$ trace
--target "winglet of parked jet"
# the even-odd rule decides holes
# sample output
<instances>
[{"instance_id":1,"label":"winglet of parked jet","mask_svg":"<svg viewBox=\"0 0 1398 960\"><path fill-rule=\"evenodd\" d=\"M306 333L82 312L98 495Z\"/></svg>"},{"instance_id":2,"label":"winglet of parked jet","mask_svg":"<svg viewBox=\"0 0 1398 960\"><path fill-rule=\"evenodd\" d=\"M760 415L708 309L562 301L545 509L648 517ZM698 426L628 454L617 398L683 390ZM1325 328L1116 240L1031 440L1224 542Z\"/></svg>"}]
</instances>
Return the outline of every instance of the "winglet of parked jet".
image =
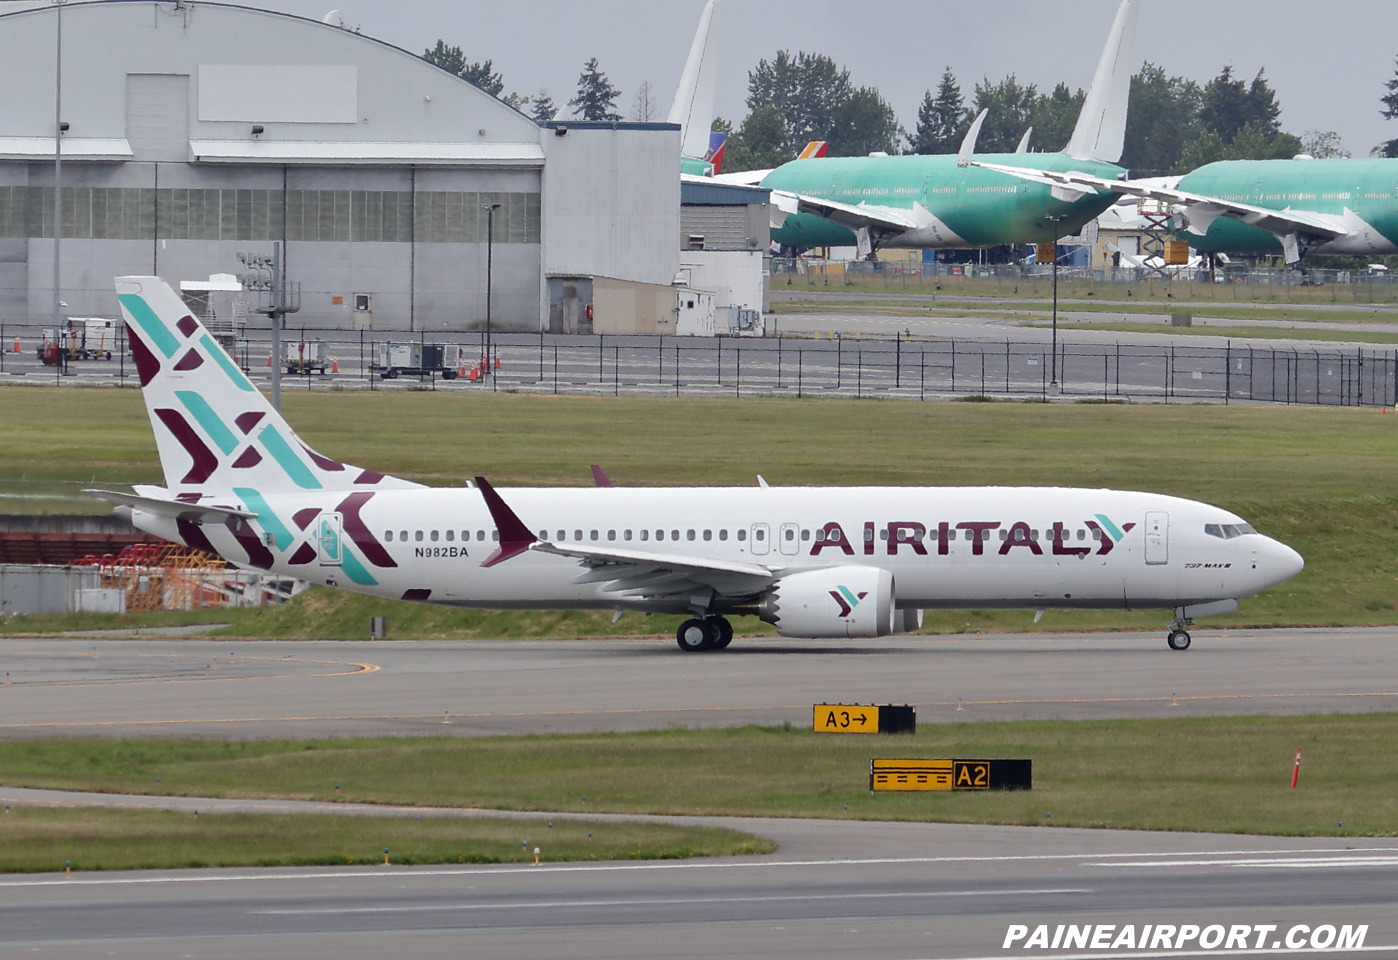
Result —
<instances>
[{"instance_id":1,"label":"winglet of parked jet","mask_svg":"<svg viewBox=\"0 0 1398 960\"><path fill-rule=\"evenodd\" d=\"M1064 152L1075 159L1117 163L1123 151L1131 77L1135 69L1134 43L1139 11L1139 0L1122 0L1072 136Z\"/></svg>"},{"instance_id":2,"label":"winglet of parked jet","mask_svg":"<svg viewBox=\"0 0 1398 960\"><path fill-rule=\"evenodd\" d=\"M722 12L720 0L709 0L704 8L667 121L681 125L681 156L696 158L704 157L709 149L717 71L717 38Z\"/></svg>"},{"instance_id":3,"label":"winglet of parked jet","mask_svg":"<svg viewBox=\"0 0 1398 960\"><path fill-rule=\"evenodd\" d=\"M983 109L972 124L961 144L957 157L958 167L965 167L970 165L980 131L988 114L988 109Z\"/></svg>"},{"instance_id":4,"label":"winglet of parked jet","mask_svg":"<svg viewBox=\"0 0 1398 960\"><path fill-rule=\"evenodd\" d=\"M484 477L478 476L473 479L483 496L499 535L499 545L495 552L482 563L481 567L490 567L527 551L538 539L522 522Z\"/></svg>"},{"instance_id":5,"label":"winglet of parked jet","mask_svg":"<svg viewBox=\"0 0 1398 960\"><path fill-rule=\"evenodd\" d=\"M613 487L614 485L602 468L595 463L590 466L596 487Z\"/></svg>"},{"instance_id":6,"label":"winglet of parked jet","mask_svg":"<svg viewBox=\"0 0 1398 960\"><path fill-rule=\"evenodd\" d=\"M1016 154L1027 154L1031 136L1034 128L1032 125L1027 128L1018 145L1015 151Z\"/></svg>"}]
</instances>

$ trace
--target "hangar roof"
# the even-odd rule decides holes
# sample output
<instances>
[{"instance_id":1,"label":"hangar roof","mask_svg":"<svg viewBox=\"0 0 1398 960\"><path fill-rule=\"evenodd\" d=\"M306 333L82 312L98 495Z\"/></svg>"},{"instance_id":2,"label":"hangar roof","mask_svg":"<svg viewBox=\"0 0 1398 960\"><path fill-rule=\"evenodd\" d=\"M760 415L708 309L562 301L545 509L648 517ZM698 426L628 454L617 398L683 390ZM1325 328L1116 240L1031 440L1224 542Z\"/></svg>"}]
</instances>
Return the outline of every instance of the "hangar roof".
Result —
<instances>
[{"instance_id":1,"label":"hangar roof","mask_svg":"<svg viewBox=\"0 0 1398 960\"><path fill-rule=\"evenodd\" d=\"M156 4L145 0L98 0L63 4L63 119L70 124L64 152L74 159L177 159L247 163L367 162L514 165L542 165L541 130L534 121L489 94L399 48L343 28L287 14L221 3ZM52 154L55 6L0 13L0 88L29 94L11 98L0 116L0 159L41 159ZM179 140L190 144L185 156L146 157L135 131L148 129L154 117L181 121Z\"/></svg>"},{"instance_id":2,"label":"hangar roof","mask_svg":"<svg viewBox=\"0 0 1398 960\"><path fill-rule=\"evenodd\" d=\"M769 202L770 189L746 185L706 182L701 182L696 178L686 178L681 181L681 205L738 205L761 204Z\"/></svg>"}]
</instances>

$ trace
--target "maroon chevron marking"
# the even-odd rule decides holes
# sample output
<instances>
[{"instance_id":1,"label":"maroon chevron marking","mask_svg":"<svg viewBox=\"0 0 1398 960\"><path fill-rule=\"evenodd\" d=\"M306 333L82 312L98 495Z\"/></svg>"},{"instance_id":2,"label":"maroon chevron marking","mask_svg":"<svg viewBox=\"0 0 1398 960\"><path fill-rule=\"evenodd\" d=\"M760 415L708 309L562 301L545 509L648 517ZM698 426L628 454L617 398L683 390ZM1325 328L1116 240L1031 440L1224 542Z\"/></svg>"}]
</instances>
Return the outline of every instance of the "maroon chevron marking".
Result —
<instances>
[{"instance_id":1,"label":"maroon chevron marking","mask_svg":"<svg viewBox=\"0 0 1398 960\"><path fill-rule=\"evenodd\" d=\"M305 530L307 526L320 512L319 507L310 507L296 511L293 515L293 519L300 530Z\"/></svg>"},{"instance_id":2,"label":"maroon chevron marking","mask_svg":"<svg viewBox=\"0 0 1398 960\"><path fill-rule=\"evenodd\" d=\"M302 543L290 559L289 563L293 565L302 565L311 563L316 557L316 550L308 543Z\"/></svg>"},{"instance_id":3,"label":"maroon chevron marking","mask_svg":"<svg viewBox=\"0 0 1398 960\"><path fill-rule=\"evenodd\" d=\"M429 599L432 593L431 589L416 588L407 590L404 592L401 599L408 601L417 601L421 602Z\"/></svg>"},{"instance_id":4,"label":"maroon chevron marking","mask_svg":"<svg viewBox=\"0 0 1398 960\"><path fill-rule=\"evenodd\" d=\"M326 471L344 471L345 465L339 462L319 454L303 443L299 443L315 464Z\"/></svg>"},{"instance_id":5,"label":"maroon chevron marking","mask_svg":"<svg viewBox=\"0 0 1398 960\"><path fill-rule=\"evenodd\" d=\"M372 534L359 516L359 511L374 495L373 493L362 492L350 494L336 509L342 514L342 526L344 533L349 535L353 543L360 548L369 562L377 566L387 568L397 567L396 563Z\"/></svg>"},{"instance_id":6,"label":"maroon chevron marking","mask_svg":"<svg viewBox=\"0 0 1398 960\"><path fill-rule=\"evenodd\" d=\"M178 411L166 408L156 408L155 413L191 456L193 460L192 469L181 479L183 483L203 483L217 468L219 464L218 458L203 442Z\"/></svg>"},{"instance_id":7,"label":"maroon chevron marking","mask_svg":"<svg viewBox=\"0 0 1398 960\"><path fill-rule=\"evenodd\" d=\"M842 595L837 591L828 591L832 597L840 607L839 617L844 618L848 617L852 611L852 609Z\"/></svg>"},{"instance_id":8,"label":"maroon chevron marking","mask_svg":"<svg viewBox=\"0 0 1398 960\"><path fill-rule=\"evenodd\" d=\"M253 447L249 446L231 465L235 468L250 468L261 462L262 458L261 454Z\"/></svg>"},{"instance_id":9,"label":"maroon chevron marking","mask_svg":"<svg viewBox=\"0 0 1398 960\"><path fill-rule=\"evenodd\" d=\"M192 548L204 551L215 556L219 556L218 552L209 540L200 525L184 520L177 520L177 527L179 535L186 545Z\"/></svg>"},{"instance_id":10,"label":"maroon chevron marking","mask_svg":"<svg viewBox=\"0 0 1398 960\"><path fill-rule=\"evenodd\" d=\"M1123 533L1127 533L1131 531L1136 525L1134 522L1132 523L1126 523L1122 524L1122 529Z\"/></svg>"},{"instance_id":11,"label":"maroon chevron marking","mask_svg":"<svg viewBox=\"0 0 1398 960\"><path fill-rule=\"evenodd\" d=\"M235 419L235 423L245 435L249 433L254 426L265 416L264 412L249 412L238 415Z\"/></svg>"},{"instance_id":12,"label":"maroon chevron marking","mask_svg":"<svg viewBox=\"0 0 1398 960\"><path fill-rule=\"evenodd\" d=\"M273 556L250 526L243 519L229 524L230 529L237 541L247 554L251 565L264 569L270 569L274 560Z\"/></svg>"},{"instance_id":13,"label":"maroon chevron marking","mask_svg":"<svg viewBox=\"0 0 1398 960\"><path fill-rule=\"evenodd\" d=\"M160 362L140 337L136 335L131 325L127 325L128 340L138 373L142 387L146 387L160 371Z\"/></svg>"},{"instance_id":14,"label":"maroon chevron marking","mask_svg":"<svg viewBox=\"0 0 1398 960\"><path fill-rule=\"evenodd\" d=\"M369 470L363 470L359 476L353 481L357 485L369 485L376 484L385 478L384 474Z\"/></svg>"},{"instance_id":15,"label":"maroon chevron marking","mask_svg":"<svg viewBox=\"0 0 1398 960\"><path fill-rule=\"evenodd\" d=\"M186 315L176 325L182 334L187 337L192 336L198 328L198 324L192 316Z\"/></svg>"},{"instance_id":16,"label":"maroon chevron marking","mask_svg":"<svg viewBox=\"0 0 1398 960\"><path fill-rule=\"evenodd\" d=\"M203 359L197 350L191 349L175 364L173 369L177 371L187 371L196 369L204 363Z\"/></svg>"}]
</instances>

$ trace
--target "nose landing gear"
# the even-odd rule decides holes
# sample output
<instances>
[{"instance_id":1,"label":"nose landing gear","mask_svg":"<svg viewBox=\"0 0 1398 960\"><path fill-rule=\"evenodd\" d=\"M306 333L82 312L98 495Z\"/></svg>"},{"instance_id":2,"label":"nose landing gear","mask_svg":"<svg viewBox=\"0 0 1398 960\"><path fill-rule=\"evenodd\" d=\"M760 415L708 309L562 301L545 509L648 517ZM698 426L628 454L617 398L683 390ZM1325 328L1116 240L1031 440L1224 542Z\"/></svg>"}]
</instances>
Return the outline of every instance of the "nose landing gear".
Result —
<instances>
[{"instance_id":1,"label":"nose landing gear","mask_svg":"<svg viewBox=\"0 0 1398 960\"><path fill-rule=\"evenodd\" d=\"M1167 637L1167 643L1170 649L1180 651L1188 649L1191 643L1191 639L1189 633L1182 629L1174 629L1172 628Z\"/></svg>"},{"instance_id":2,"label":"nose landing gear","mask_svg":"<svg viewBox=\"0 0 1398 960\"><path fill-rule=\"evenodd\" d=\"M677 630L676 638L678 646L686 652L696 652L726 648L732 640L733 633L731 624L724 617L709 617L701 619L690 619L683 622Z\"/></svg>"}]
</instances>

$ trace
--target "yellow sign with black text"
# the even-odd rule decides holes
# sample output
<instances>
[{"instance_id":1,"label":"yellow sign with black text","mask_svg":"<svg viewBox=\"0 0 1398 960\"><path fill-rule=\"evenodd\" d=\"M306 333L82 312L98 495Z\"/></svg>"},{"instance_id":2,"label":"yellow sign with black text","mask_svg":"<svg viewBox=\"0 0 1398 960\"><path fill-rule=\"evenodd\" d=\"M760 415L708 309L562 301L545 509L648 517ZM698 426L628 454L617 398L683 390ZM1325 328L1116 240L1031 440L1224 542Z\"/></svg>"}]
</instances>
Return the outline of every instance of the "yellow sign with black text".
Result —
<instances>
[{"instance_id":1,"label":"yellow sign with black text","mask_svg":"<svg viewBox=\"0 0 1398 960\"><path fill-rule=\"evenodd\" d=\"M879 707L853 705L824 704L813 706L813 728L815 732L840 733L862 733L875 734L879 732Z\"/></svg>"},{"instance_id":2,"label":"yellow sign with black text","mask_svg":"<svg viewBox=\"0 0 1398 960\"><path fill-rule=\"evenodd\" d=\"M978 759L873 758L870 762L870 790L874 792L887 791L968 791L1032 789L1032 761L1025 759L984 760Z\"/></svg>"}]
</instances>

